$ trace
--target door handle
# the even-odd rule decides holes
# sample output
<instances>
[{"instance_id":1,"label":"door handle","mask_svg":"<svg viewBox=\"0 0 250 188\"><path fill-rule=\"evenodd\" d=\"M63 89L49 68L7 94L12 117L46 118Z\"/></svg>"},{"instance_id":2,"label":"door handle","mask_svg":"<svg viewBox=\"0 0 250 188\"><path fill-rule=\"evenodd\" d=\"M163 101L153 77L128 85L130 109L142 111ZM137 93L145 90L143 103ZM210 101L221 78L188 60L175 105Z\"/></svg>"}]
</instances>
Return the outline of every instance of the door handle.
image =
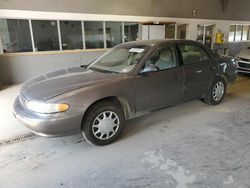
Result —
<instances>
[{"instance_id":1,"label":"door handle","mask_svg":"<svg viewBox=\"0 0 250 188\"><path fill-rule=\"evenodd\" d=\"M202 74L202 70L197 70L196 73L200 74L201 72Z\"/></svg>"}]
</instances>

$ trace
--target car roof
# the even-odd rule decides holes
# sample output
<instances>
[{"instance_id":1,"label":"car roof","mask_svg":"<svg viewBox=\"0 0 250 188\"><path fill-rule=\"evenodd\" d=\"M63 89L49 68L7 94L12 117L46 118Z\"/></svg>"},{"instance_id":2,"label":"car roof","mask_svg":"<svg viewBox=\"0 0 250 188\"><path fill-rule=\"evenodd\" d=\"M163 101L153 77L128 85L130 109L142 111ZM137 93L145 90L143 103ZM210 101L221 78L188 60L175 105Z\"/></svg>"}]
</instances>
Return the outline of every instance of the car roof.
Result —
<instances>
[{"instance_id":1,"label":"car roof","mask_svg":"<svg viewBox=\"0 0 250 188\"><path fill-rule=\"evenodd\" d=\"M169 39L161 39L157 40L143 40L128 42L124 43L118 46L125 47L151 47L156 46L163 45L167 43L171 43L188 42L194 42L195 44L195 41L189 40L185 40Z\"/></svg>"}]
</instances>

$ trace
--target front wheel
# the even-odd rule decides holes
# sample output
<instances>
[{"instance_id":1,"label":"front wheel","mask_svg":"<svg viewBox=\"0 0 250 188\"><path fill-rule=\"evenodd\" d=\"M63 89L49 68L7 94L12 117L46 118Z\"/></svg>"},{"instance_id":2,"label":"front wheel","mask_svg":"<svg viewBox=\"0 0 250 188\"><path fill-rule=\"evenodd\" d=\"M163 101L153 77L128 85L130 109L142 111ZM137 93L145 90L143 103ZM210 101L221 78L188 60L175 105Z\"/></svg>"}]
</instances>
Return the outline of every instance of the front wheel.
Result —
<instances>
[{"instance_id":1,"label":"front wheel","mask_svg":"<svg viewBox=\"0 0 250 188\"><path fill-rule=\"evenodd\" d=\"M124 116L121 110L117 104L110 102L104 102L106 101L98 103L91 108L84 119L82 126L82 133L84 137L89 143L100 146L109 144L116 140L118 138L122 131L124 126Z\"/></svg>"},{"instance_id":2,"label":"front wheel","mask_svg":"<svg viewBox=\"0 0 250 188\"><path fill-rule=\"evenodd\" d=\"M220 104L223 100L226 92L226 88L227 86L225 80L222 78L216 78L214 82L212 83L207 95L204 99L204 102L211 105L215 105Z\"/></svg>"}]
</instances>

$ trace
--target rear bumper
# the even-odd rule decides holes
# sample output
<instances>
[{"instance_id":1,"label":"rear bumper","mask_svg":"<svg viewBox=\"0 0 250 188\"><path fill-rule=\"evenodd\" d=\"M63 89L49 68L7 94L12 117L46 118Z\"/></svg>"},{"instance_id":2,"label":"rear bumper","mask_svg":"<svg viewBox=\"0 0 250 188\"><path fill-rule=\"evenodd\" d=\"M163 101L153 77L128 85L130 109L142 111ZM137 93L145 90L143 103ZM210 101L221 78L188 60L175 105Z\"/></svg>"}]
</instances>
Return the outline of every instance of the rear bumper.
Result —
<instances>
[{"instance_id":1,"label":"rear bumper","mask_svg":"<svg viewBox=\"0 0 250 188\"><path fill-rule=\"evenodd\" d=\"M17 97L14 104L14 108L13 112L14 116L28 128L33 132L41 136L50 137L62 136L74 134L80 132L81 123L82 119L82 115L80 114L73 114L67 111L68 112L49 114L43 114L35 113L24 108L20 102L19 97Z\"/></svg>"}]
</instances>

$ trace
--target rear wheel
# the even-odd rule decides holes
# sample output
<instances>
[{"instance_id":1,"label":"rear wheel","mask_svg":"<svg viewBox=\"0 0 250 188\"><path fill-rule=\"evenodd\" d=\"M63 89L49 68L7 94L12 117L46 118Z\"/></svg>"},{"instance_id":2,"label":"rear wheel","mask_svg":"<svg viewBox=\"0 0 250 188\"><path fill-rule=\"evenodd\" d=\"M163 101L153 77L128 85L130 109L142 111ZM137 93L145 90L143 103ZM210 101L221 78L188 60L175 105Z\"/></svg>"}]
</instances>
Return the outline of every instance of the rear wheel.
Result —
<instances>
[{"instance_id":1,"label":"rear wheel","mask_svg":"<svg viewBox=\"0 0 250 188\"><path fill-rule=\"evenodd\" d=\"M207 95L204 99L203 101L208 104L212 105L216 105L221 103L223 101L226 91L226 86L227 88L225 80L222 78L216 78L214 82L212 84L209 90Z\"/></svg>"},{"instance_id":2,"label":"rear wheel","mask_svg":"<svg viewBox=\"0 0 250 188\"><path fill-rule=\"evenodd\" d=\"M82 124L82 133L84 137L88 142L92 144L101 146L102 145L106 145L111 143L117 139L121 133L123 129L124 125L124 116L119 105L112 102L107 101L103 101L103 102L98 103L92 107L91 108L86 115Z\"/></svg>"}]
</instances>

